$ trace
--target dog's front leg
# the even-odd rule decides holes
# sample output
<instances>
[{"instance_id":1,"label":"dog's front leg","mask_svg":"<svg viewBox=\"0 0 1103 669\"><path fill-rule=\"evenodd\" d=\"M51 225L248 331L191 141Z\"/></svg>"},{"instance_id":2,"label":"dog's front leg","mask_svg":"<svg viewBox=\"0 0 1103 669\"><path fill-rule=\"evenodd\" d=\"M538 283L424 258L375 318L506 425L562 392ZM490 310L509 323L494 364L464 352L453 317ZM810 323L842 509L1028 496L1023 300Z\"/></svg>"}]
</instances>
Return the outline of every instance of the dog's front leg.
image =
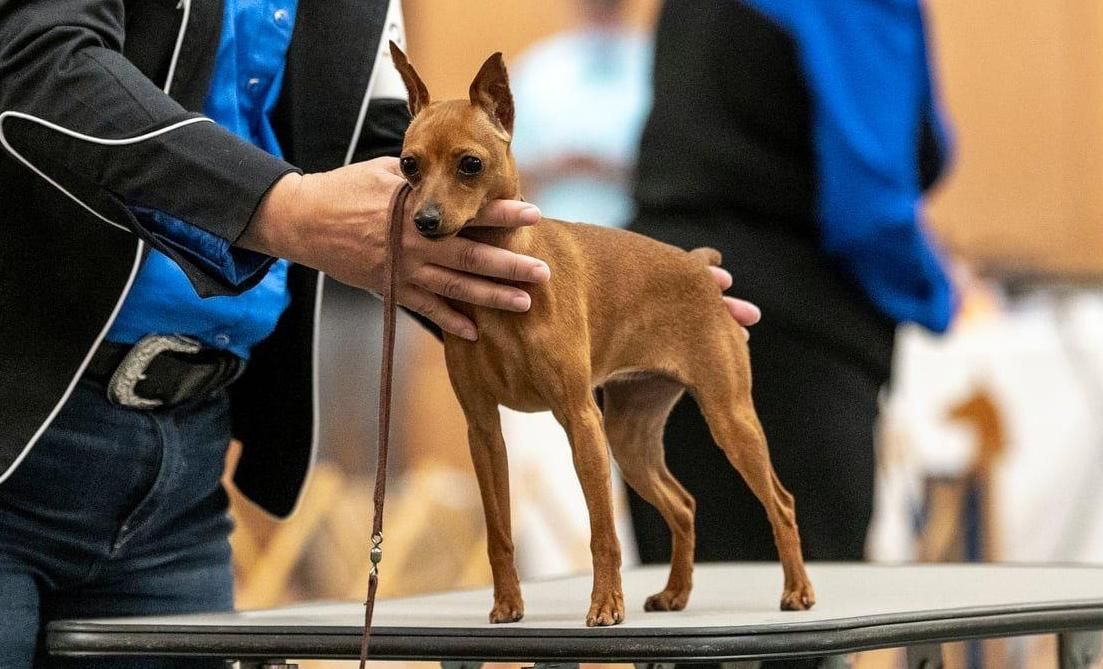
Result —
<instances>
[{"instance_id":1,"label":"dog's front leg","mask_svg":"<svg viewBox=\"0 0 1103 669\"><path fill-rule=\"evenodd\" d=\"M480 490L486 520L488 553L494 582L494 604L489 616L490 623L515 622L521 620L525 611L514 561L514 549L511 533L508 463L497 404L491 399L468 391L457 393L467 421L469 446Z\"/></svg>"},{"instance_id":2,"label":"dog's front leg","mask_svg":"<svg viewBox=\"0 0 1103 669\"><path fill-rule=\"evenodd\" d=\"M589 511L591 531L591 547L594 575L591 605L586 618L587 626L605 626L617 624L624 620L624 603L620 572L621 555L614 522L608 447L600 411L591 395L587 393L573 402L568 402L552 411L567 432L572 450L574 464Z\"/></svg>"}]
</instances>

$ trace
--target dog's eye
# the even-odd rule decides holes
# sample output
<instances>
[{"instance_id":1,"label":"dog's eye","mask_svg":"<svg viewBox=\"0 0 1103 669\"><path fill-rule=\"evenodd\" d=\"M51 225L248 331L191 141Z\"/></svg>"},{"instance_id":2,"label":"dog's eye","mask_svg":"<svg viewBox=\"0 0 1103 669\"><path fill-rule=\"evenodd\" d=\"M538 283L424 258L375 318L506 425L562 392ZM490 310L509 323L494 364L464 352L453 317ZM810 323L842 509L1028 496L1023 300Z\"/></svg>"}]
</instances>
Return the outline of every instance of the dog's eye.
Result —
<instances>
[{"instance_id":1,"label":"dog's eye","mask_svg":"<svg viewBox=\"0 0 1103 669\"><path fill-rule=\"evenodd\" d=\"M418 174L419 168L416 158L409 156L405 156L400 159L400 168L403 174L407 177L412 177Z\"/></svg>"},{"instance_id":2,"label":"dog's eye","mask_svg":"<svg viewBox=\"0 0 1103 669\"><path fill-rule=\"evenodd\" d=\"M480 174L483 169L482 161L477 157L469 155L461 158L459 165L459 171L465 175L472 176Z\"/></svg>"}]
</instances>

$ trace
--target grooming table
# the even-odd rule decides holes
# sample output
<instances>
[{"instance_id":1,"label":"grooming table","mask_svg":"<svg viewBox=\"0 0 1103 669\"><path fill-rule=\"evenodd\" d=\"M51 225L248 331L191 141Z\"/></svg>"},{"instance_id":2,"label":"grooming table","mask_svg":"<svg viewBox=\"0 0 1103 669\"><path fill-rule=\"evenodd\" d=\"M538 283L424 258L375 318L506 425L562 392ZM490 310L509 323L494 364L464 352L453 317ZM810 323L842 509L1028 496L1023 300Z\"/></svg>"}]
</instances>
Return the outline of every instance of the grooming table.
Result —
<instances>
[{"instance_id":1,"label":"grooming table","mask_svg":"<svg viewBox=\"0 0 1103 669\"><path fill-rule=\"evenodd\" d=\"M566 665L582 662L654 664L674 662L739 661L812 656L832 656L867 649L908 646L909 667L941 668L941 642L1050 633L1060 634L1060 666L1064 669L1086 669L1095 656L1103 626L1103 568L1045 566L809 564L819 603L809 612L777 611L783 572L778 564L698 564L694 590L686 612L644 613L643 600L665 584L666 567L637 568L624 571L627 622L609 628L586 628L584 622L592 580L588 575L525 583L526 617L519 624L491 625L486 622L492 596L486 589L378 601L370 656L375 660L430 660L469 665L487 660ZM201 656L241 660L244 667L282 667L283 658L318 659L355 659L358 655L363 612L362 604L341 602L308 604L235 613L52 622L48 629L48 646L53 654L68 656Z\"/></svg>"}]
</instances>

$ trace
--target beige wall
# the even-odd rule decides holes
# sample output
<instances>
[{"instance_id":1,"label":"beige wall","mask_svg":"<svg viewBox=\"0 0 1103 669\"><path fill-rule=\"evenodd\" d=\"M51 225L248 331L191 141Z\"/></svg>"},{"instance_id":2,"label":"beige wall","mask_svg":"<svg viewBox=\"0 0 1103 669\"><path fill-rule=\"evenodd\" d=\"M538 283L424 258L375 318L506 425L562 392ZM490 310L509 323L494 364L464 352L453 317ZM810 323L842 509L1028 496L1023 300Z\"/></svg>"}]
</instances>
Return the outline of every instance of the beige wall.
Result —
<instances>
[{"instance_id":1,"label":"beige wall","mask_svg":"<svg viewBox=\"0 0 1103 669\"><path fill-rule=\"evenodd\" d=\"M411 60L425 80L433 98L440 99L466 96L469 83L486 57L495 51L502 51L508 64L535 40L572 26L577 19L577 3L563 0L472 0L465 2L453 0L404 0L403 5ZM659 0L626 0L626 14L635 25L650 25Z\"/></svg>"},{"instance_id":2,"label":"beige wall","mask_svg":"<svg viewBox=\"0 0 1103 669\"><path fill-rule=\"evenodd\" d=\"M1103 275L1103 4L1086 0L928 0L932 38L944 95L957 133L958 151L955 169L929 208L932 221L952 249L1000 271Z\"/></svg>"}]
</instances>

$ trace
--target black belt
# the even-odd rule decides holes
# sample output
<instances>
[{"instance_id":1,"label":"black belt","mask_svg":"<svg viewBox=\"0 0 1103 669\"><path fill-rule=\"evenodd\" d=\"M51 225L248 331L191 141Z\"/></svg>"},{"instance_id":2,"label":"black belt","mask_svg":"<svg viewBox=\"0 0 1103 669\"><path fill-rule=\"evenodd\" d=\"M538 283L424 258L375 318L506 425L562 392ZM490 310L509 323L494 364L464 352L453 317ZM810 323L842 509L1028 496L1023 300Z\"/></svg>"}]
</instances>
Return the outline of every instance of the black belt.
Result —
<instances>
[{"instance_id":1,"label":"black belt","mask_svg":"<svg viewBox=\"0 0 1103 669\"><path fill-rule=\"evenodd\" d=\"M236 380L244 370L246 361L227 351L204 347L194 340L181 336L149 335L133 345L124 345L103 341L97 349L85 370L85 377L101 382L106 386L108 397L113 403L131 408L148 409L176 406L193 400L204 399Z\"/></svg>"}]
</instances>

